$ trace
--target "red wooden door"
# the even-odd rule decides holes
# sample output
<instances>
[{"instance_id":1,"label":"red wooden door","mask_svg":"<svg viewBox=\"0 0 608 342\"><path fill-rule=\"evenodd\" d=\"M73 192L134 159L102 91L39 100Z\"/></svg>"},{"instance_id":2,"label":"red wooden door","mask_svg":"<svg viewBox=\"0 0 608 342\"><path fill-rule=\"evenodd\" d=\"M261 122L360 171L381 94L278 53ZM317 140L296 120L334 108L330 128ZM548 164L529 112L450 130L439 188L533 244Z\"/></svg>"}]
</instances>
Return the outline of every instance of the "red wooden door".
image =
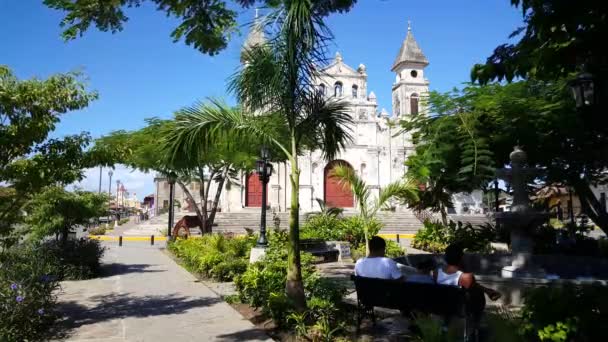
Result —
<instances>
[{"instance_id":1,"label":"red wooden door","mask_svg":"<svg viewBox=\"0 0 608 342\"><path fill-rule=\"evenodd\" d=\"M262 207L262 183L257 173L253 172L247 176L246 185L246 198L245 205L248 207Z\"/></svg>"},{"instance_id":2,"label":"red wooden door","mask_svg":"<svg viewBox=\"0 0 608 342\"><path fill-rule=\"evenodd\" d=\"M340 184L339 180L331 176L331 171L336 164L340 164L352 167L343 161L333 161L326 166L324 176L324 199L327 206L330 207L349 208L354 206L354 197L350 188L350 187Z\"/></svg>"}]
</instances>

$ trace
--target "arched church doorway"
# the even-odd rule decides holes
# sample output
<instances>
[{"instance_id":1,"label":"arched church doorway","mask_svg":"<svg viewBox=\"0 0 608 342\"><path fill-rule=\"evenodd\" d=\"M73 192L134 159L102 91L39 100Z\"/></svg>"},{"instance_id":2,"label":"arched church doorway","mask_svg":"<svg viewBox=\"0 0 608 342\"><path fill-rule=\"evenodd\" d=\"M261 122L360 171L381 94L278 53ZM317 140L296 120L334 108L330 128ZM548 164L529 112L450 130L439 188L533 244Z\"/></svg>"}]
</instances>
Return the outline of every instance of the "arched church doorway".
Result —
<instances>
[{"instance_id":1,"label":"arched church doorway","mask_svg":"<svg viewBox=\"0 0 608 342\"><path fill-rule=\"evenodd\" d=\"M331 170L338 165L344 165L352 169L352 166L346 162L341 160L336 160L327 164L324 171L324 200L327 206L329 207L350 208L354 206L354 197L352 192L349 187L346 187L341 184L338 179L331 177Z\"/></svg>"},{"instance_id":2,"label":"arched church doorway","mask_svg":"<svg viewBox=\"0 0 608 342\"><path fill-rule=\"evenodd\" d=\"M247 175L246 180L246 190L245 207L262 207L262 188L263 186L260 178L256 172L252 172Z\"/></svg>"}]
</instances>

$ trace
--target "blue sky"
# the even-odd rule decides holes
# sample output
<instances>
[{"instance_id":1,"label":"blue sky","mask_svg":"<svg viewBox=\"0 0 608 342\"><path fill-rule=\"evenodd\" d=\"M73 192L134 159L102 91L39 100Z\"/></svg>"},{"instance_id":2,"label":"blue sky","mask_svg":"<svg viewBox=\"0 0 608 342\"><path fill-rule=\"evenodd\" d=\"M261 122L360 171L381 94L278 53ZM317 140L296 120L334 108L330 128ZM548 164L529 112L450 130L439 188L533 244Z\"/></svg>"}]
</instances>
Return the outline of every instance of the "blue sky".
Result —
<instances>
[{"instance_id":1,"label":"blue sky","mask_svg":"<svg viewBox=\"0 0 608 342\"><path fill-rule=\"evenodd\" d=\"M86 74L90 88L99 92L100 98L84 110L70 113L64 117L54 136L88 131L95 137L119 129L136 129L144 125L144 119L152 116L167 117L175 110L207 97L232 98L225 91L226 80L238 68L240 47L247 31L246 25L253 19L253 10L239 10L243 34L234 36L227 49L214 57L206 56L181 42L173 43L169 35L178 22L153 9L150 4L126 12L130 19L126 24L124 31L114 34L89 30L83 38L68 42L61 40L59 23L63 15L42 5L42 0L0 0L0 64L6 64L21 78L37 77L44 78L53 73L80 70ZM385 107L390 111L391 87L394 77L390 67L407 32L407 21L411 19L413 34L430 62L426 72L432 90L447 91L468 81L471 67L475 62L483 62L496 46L507 41L508 35L522 23L521 12L510 6L509 0L463 0L457 1L435 0L418 1L402 0L361 0L350 13L329 17L328 24L336 37L330 52L341 51L345 62L356 68L362 62L368 67L368 90L376 92L380 108ZM152 178L120 168L117 172L118 178L125 179L126 187L141 195L153 192ZM96 190L99 171L89 170L81 186ZM107 178L102 188L107 190Z\"/></svg>"}]
</instances>

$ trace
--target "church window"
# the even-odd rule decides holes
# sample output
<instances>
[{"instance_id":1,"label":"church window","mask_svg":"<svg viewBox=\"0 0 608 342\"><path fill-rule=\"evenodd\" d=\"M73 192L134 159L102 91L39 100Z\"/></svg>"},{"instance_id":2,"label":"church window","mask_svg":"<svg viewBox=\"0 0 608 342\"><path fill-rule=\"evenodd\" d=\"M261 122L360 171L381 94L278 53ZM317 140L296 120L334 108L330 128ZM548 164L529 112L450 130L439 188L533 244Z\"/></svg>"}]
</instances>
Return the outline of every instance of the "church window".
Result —
<instances>
[{"instance_id":1,"label":"church window","mask_svg":"<svg viewBox=\"0 0 608 342\"><path fill-rule=\"evenodd\" d=\"M413 115L417 115L419 112L419 99L418 94L415 93L411 95L410 100L410 114Z\"/></svg>"},{"instance_id":2,"label":"church window","mask_svg":"<svg viewBox=\"0 0 608 342\"><path fill-rule=\"evenodd\" d=\"M417 71L416 70L412 70L410 74L412 78L416 78L418 75Z\"/></svg>"},{"instance_id":3,"label":"church window","mask_svg":"<svg viewBox=\"0 0 608 342\"><path fill-rule=\"evenodd\" d=\"M357 85L353 85L352 88L352 96L353 98L357 98L358 96L358 87Z\"/></svg>"},{"instance_id":4,"label":"church window","mask_svg":"<svg viewBox=\"0 0 608 342\"><path fill-rule=\"evenodd\" d=\"M326 88L325 84L321 83L323 84L319 84L317 88L317 91L319 95L326 95Z\"/></svg>"},{"instance_id":5,"label":"church window","mask_svg":"<svg viewBox=\"0 0 608 342\"><path fill-rule=\"evenodd\" d=\"M342 97L343 95L343 86L341 82L336 82L334 86L334 96L337 97Z\"/></svg>"}]
</instances>

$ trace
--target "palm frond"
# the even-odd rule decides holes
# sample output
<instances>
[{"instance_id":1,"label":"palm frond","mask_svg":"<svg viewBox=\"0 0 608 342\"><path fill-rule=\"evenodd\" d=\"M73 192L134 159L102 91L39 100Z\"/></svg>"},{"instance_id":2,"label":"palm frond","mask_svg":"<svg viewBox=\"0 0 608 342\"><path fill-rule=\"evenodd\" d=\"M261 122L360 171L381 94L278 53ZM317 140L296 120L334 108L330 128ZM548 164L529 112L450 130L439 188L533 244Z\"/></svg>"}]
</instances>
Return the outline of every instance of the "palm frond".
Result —
<instances>
[{"instance_id":1,"label":"palm frond","mask_svg":"<svg viewBox=\"0 0 608 342\"><path fill-rule=\"evenodd\" d=\"M247 115L239 108L232 108L218 101L212 101L208 103L199 103L193 106L184 108L175 114L175 124L174 131L165 138L172 151L197 151L208 152L219 141L225 143L227 148L233 148L237 150L242 147L242 142L258 141L276 146L289 156L288 152L280 141L283 124L277 121L280 117L270 115L260 116ZM172 159L178 158L180 154L173 154Z\"/></svg>"},{"instance_id":2,"label":"palm frond","mask_svg":"<svg viewBox=\"0 0 608 342\"><path fill-rule=\"evenodd\" d=\"M275 111L281 107L281 103L287 86L283 72L283 61L280 60L280 55L275 54L270 45L266 44L264 45L256 45L244 51L242 55L244 61L243 65L230 79L228 85L228 90L235 94L241 105L249 111L262 113Z\"/></svg>"},{"instance_id":3,"label":"palm frond","mask_svg":"<svg viewBox=\"0 0 608 342\"><path fill-rule=\"evenodd\" d=\"M305 148L311 150L321 149L323 156L326 160L333 160L337 154L353 141L352 132L353 119L347 110L347 104L341 101L337 101L332 99L326 100L323 95L319 94L315 91L311 91L303 100L302 112L302 120L296 125L297 141Z\"/></svg>"},{"instance_id":4,"label":"palm frond","mask_svg":"<svg viewBox=\"0 0 608 342\"><path fill-rule=\"evenodd\" d=\"M410 180L404 180L391 183L383 187L380 191L374 213L381 208L388 204L389 201L393 199L399 200L401 202L410 203L414 202L418 200L418 188L415 182Z\"/></svg>"},{"instance_id":5,"label":"palm frond","mask_svg":"<svg viewBox=\"0 0 608 342\"><path fill-rule=\"evenodd\" d=\"M370 191L363 180L356 175L355 171L351 167L347 165L337 164L330 172L329 176L338 179L340 184L344 187L349 188L353 193L356 199L360 211L367 211L370 197Z\"/></svg>"}]
</instances>

